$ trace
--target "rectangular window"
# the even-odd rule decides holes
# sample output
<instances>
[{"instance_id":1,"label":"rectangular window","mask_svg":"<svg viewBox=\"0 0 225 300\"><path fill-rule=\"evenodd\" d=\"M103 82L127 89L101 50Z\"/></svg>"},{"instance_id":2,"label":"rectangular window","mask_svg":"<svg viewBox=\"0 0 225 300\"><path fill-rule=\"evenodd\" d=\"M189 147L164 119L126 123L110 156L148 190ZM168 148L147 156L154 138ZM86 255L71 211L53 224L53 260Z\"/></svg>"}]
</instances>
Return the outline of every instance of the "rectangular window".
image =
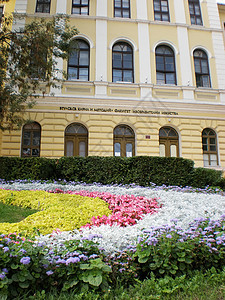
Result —
<instances>
[{"instance_id":1,"label":"rectangular window","mask_svg":"<svg viewBox=\"0 0 225 300\"><path fill-rule=\"evenodd\" d=\"M50 8L51 0L37 0L36 9L36 13L50 13Z\"/></svg>"},{"instance_id":2,"label":"rectangular window","mask_svg":"<svg viewBox=\"0 0 225 300\"><path fill-rule=\"evenodd\" d=\"M189 0L189 8L191 24L194 25L203 25L202 23L202 19L200 5L199 0Z\"/></svg>"},{"instance_id":3,"label":"rectangular window","mask_svg":"<svg viewBox=\"0 0 225 300\"><path fill-rule=\"evenodd\" d=\"M169 9L168 0L154 0L154 17L156 21L170 21L169 13Z\"/></svg>"},{"instance_id":4,"label":"rectangular window","mask_svg":"<svg viewBox=\"0 0 225 300\"><path fill-rule=\"evenodd\" d=\"M72 0L72 14L89 15L89 0Z\"/></svg>"},{"instance_id":5,"label":"rectangular window","mask_svg":"<svg viewBox=\"0 0 225 300\"><path fill-rule=\"evenodd\" d=\"M114 0L114 17L129 18L130 18L130 0Z\"/></svg>"},{"instance_id":6,"label":"rectangular window","mask_svg":"<svg viewBox=\"0 0 225 300\"><path fill-rule=\"evenodd\" d=\"M0 24L1 26L2 19L4 15L4 7L2 6L0 6Z\"/></svg>"}]
</instances>

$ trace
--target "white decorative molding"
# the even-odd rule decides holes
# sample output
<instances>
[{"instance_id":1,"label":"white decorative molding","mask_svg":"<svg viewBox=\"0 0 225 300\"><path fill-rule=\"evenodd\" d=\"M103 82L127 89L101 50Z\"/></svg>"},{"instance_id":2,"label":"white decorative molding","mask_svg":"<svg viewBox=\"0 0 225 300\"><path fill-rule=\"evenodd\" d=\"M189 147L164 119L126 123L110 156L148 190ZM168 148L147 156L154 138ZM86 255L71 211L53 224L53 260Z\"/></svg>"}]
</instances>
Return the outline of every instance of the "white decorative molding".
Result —
<instances>
[{"instance_id":1,"label":"white decorative molding","mask_svg":"<svg viewBox=\"0 0 225 300\"><path fill-rule=\"evenodd\" d=\"M113 50L112 49L113 45L118 42L121 41L127 42L132 46L134 51L137 51L137 46L134 41L129 38L121 36L122 37L118 37L114 39L110 42L109 49Z\"/></svg>"},{"instance_id":2,"label":"white decorative molding","mask_svg":"<svg viewBox=\"0 0 225 300\"><path fill-rule=\"evenodd\" d=\"M151 83L151 71L150 54L150 50L149 33L149 29L148 24L139 23L138 26L138 32L139 52L139 62L140 68L139 72L140 76L140 83Z\"/></svg>"},{"instance_id":3,"label":"white decorative molding","mask_svg":"<svg viewBox=\"0 0 225 300\"><path fill-rule=\"evenodd\" d=\"M137 6L137 19L142 20L146 20L148 19L147 12L147 5L146 0L138 0L137 2L136 0Z\"/></svg>"},{"instance_id":4,"label":"white decorative molding","mask_svg":"<svg viewBox=\"0 0 225 300\"><path fill-rule=\"evenodd\" d=\"M219 15L217 2L214 0L207 0L208 15L209 19L210 27L213 28L217 29L221 29L220 19Z\"/></svg>"},{"instance_id":5,"label":"white decorative molding","mask_svg":"<svg viewBox=\"0 0 225 300\"><path fill-rule=\"evenodd\" d=\"M27 2L29 1L25 0L16 0L15 7L15 11L16 13L25 14L27 9Z\"/></svg>"},{"instance_id":6,"label":"white decorative molding","mask_svg":"<svg viewBox=\"0 0 225 300\"><path fill-rule=\"evenodd\" d=\"M67 0L57 0L56 9L56 14L66 14L67 8Z\"/></svg>"},{"instance_id":7,"label":"white decorative molding","mask_svg":"<svg viewBox=\"0 0 225 300\"><path fill-rule=\"evenodd\" d=\"M107 21L103 20L96 20L96 69L95 80L98 81L107 81Z\"/></svg>"},{"instance_id":8,"label":"white decorative molding","mask_svg":"<svg viewBox=\"0 0 225 300\"><path fill-rule=\"evenodd\" d=\"M105 0L97 0L96 15L97 16L103 17L107 17L107 1Z\"/></svg>"},{"instance_id":9,"label":"white decorative molding","mask_svg":"<svg viewBox=\"0 0 225 300\"><path fill-rule=\"evenodd\" d=\"M185 13L184 2L181 0L174 0L175 16L176 23L185 24L186 24L186 18Z\"/></svg>"},{"instance_id":10,"label":"white decorative molding","mask_svg":"<svg viewBox=\"0 0 225 300\"><path fill-rule=\"evenodd\" d=\"M187 28L182 27L178 27L177 30L178 39L179 47L180 59L180 63L181 69L180 67L181 80L182 86L192 86L193 84L192 74L191 63L191 58L190 54L189 45L188 35Z\"/></svg>"}]
</instances>

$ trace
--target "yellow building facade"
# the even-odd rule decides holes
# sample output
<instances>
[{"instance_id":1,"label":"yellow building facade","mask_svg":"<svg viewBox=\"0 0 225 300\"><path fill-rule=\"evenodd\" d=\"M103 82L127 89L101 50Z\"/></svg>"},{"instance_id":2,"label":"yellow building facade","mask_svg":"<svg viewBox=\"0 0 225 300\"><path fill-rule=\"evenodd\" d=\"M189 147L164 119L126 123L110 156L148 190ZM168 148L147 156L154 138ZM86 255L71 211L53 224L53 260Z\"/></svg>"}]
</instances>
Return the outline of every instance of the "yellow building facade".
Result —
<instances>
[{"instance_id":1,"label":"yellow building facade","mask_svg":"<svg viewBox=\"0 0 225 300\"><path fill-rule=\"evenodd\" d=\"M225 169L225 51L224 32L225 12L224 5L217 5L216 0L61 0L51 0L47 1L35 0L15 0L15 14L22 17L18 23L14 21L15 27L37 17L47 18L59 14L67 14L70 18L70 24L76 26L80 33L74 37L74 50L68 61L58 60L58 66L68 72L68 78L59 89L52 89L47 96L38 98L36 106L27 111L27 117L34 123L24 125L21 130L1 133L0 144L0 156L36 156L54 158L79 155L84 156L177 156L194 160L196 167L206 167L220 169Z\"/></svg>"}]
</instances>

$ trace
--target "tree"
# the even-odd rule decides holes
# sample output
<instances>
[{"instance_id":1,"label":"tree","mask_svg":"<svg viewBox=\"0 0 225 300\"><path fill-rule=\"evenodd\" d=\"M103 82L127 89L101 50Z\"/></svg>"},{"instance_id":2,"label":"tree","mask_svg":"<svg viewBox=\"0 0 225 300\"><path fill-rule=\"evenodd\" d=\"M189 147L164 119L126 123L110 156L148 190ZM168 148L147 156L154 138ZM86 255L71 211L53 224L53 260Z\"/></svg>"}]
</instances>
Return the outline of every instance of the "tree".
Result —
<instances>
[{"instance_id":1,"label":"tree","mask_svg":"<svg viewBox=\"0 0 225 300\"><path fill-rule=\"evenodd\" d=\"M53 17L51 20L37 19L28 23L18 31L11 30L12 21L12 17L8 17L4 16L2 19L0 35L0 130L6 130L19 129L25 121L24 114L26 110L34 105L36 96L38 98L42 92L43 96L50 87L59 84L60 80L59 72L63 72L57 68L57 58L66 59L71 51L70 42L73 36L79 33L75 27L70 27L68 18L64 16Z\"/></svg>"}]
</instances>

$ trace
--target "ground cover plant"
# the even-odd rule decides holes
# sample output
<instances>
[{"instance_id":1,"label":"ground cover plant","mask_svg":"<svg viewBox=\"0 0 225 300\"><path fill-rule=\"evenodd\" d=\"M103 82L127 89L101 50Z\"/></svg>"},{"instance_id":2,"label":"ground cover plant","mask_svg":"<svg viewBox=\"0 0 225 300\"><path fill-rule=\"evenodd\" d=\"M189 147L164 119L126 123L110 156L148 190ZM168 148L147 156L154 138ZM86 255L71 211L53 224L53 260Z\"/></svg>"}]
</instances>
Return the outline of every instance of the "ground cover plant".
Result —
<instances>
[{"instance_id":1,"label":"ground cover plant","mask_svg":"<svg viewBox=\"0 0 225 300\"><path fill-rule=\"evenodd\" d=\"M36 212L37 212L37 210L27 209L22 208L17 206L7 205L0 203L0 223L8 222L9 223L15 223L20 221L24 219L30 215Z\"/></svg>"},{"instance_id":2,"label":"ground cover plant","mask_svg":"<svg viewBox=\"0 0 225 300\"><path fill-rule=\"evenodd\" d=\"M73 196L86 197L97 200L100 195L105 198L105 202L111 209L111 215L116 214L118 207L122 207L119 218L94 218L79 230L67 231L56 230L51 233L38 236L32 240L24 239L18 235L1 235L0 242L0 292L2 297L16 299L20 294L35 295L33 299L46 299L61 292L68 299L81 299L130 299L170 299L183 299L188 286L187 282L195 278L203 279L206 272L208 282L212 282L212 277L216 278L220 286L224 285L225 250L225 197L221 191L215 189L194 190L189 187L183 189L174 187L170 189L159 187L144 188L131 185L127 186L110 186L78 184L36 183L26 183L10 182L11 194L13 189L41 189L51 191L50 195L57 197ZM149 205L149 210L144 211L140 218L136 211L130 212L128 204L138 207L137 211L143 212L143 208ZM223 291L218 289L216 294L212 285L212 292L216 295L222 295ZM124 215L136 222L125 222ZM2 184L1 188L9 188L8 184ZM53 288L52 295L46 292ZM138 293L142 285L146 287ZM192 283L194 292L194 280Z\"/></svg>"}]
</instances>

